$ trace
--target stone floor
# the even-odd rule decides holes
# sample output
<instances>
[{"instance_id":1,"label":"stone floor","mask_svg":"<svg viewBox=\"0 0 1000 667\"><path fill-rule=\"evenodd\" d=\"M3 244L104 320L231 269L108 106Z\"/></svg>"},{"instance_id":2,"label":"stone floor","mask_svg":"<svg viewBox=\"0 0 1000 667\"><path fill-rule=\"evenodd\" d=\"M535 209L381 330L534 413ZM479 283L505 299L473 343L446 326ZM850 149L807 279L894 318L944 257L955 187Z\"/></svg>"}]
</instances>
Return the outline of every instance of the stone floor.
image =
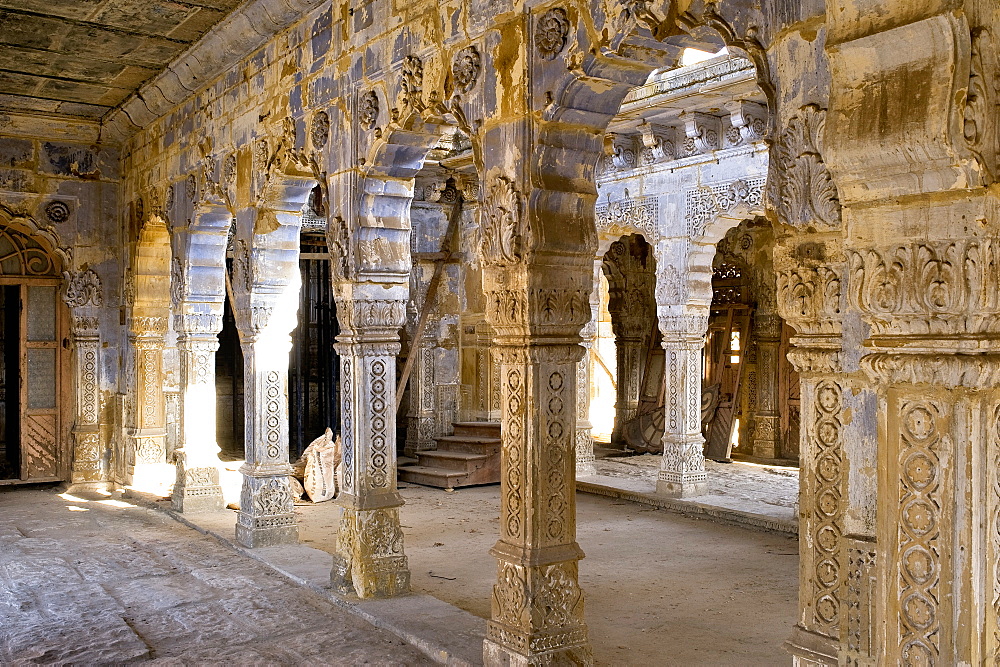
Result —
<instances>
[{"instance_id":1,"label":"stone floor","mask_svg":"<svg viewBox=\"0 0 1000 667\"><path fill-rule=\"evenodd\" d=\"M797 506L799 490L799 469L791 467L772 466L741 462L723 463L706 460L707 481L708 487L705 494L684 501L769 517L780 521L793 523L797 521ZM657 476L662 457L656 453L624 457L612 456L599 457L594 465L598 474L579 478L584 481L626 491L651 494L655 493Z\"/></svg>"},{"instance_id":2,"label":"stone floor","mask_svg":"<svg viewBox=\"0 0 1000 667\"><path fill-rule=\"evenodd\" d=\"M791 659L781 648L795 621L798 583L798 540L793 536L717 523L616 499L579 493L577 497L578 539L587 556L580 564L580 578L586 597L586 615L598 665L788 665ZM458 654L472 661L482 642L471 635L484 632L495 575L495 560L488 553L498 537L499 486L465 488L449 493L438 489L404 485L400 490L406 501L401 517L414 590L470 613L442 623L440 609L427 616L432 622L414 632L450 649L464 633ZM288 573L313 558L314 577L300 577L318 587L326 584L339 521L339 506L332 502L296 506L303 546L273 564ZM227 538L234 534L235 511L184 517ZM392 610L393 600L370 612L376 616ZM268 549L256 550L264 559L273 559Z\"/></svg>"},{"instance_id":3,"label":"stone floor","mask_svg":"<svg viewBox=\"0 0 1000 667\"><path fill-rule=\"evenodd\" d=\"M213 539L184 526L161 513L102 496L73 497L50 490L0 490L0 664L104 664L147 661L160 665L213 664L416 665L430 661L408 644L272 572L258 562L238 554Z\"/></svg>"}]
</instances>

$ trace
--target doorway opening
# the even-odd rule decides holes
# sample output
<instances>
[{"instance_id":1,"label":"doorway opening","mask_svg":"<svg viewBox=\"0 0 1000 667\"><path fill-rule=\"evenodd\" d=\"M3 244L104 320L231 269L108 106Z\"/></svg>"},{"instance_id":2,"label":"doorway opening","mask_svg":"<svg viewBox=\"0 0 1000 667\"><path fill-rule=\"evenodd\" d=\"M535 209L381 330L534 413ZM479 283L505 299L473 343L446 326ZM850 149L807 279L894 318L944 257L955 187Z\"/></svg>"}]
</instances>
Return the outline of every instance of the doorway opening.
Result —
<instances>
[{"instance_id":1,"label":"doorway opening","mask_svg":"<svg viewBox=\"0 0 1000 667\"><path fill-rule=\"evenodd\" d=\"M64 392L69 385L65 373L64 355L69 343L66 328L65 307L59 296L61 281L58 261L34 238L12 227L0 226L0 386L0 484L60 481L66 478L69 467L68 421L63 417Z\"/></svg>"}]
</instances>

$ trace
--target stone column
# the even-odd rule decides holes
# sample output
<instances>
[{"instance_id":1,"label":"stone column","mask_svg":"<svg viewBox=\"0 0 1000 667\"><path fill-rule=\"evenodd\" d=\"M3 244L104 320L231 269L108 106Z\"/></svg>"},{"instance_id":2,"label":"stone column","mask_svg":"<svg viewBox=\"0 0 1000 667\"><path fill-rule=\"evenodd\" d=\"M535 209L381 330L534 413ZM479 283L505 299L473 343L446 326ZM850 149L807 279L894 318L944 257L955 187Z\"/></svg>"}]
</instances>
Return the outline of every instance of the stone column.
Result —
<instances>
[{"instance_id":1,"label":"stone column","mask_svg":"<svg viewBox=\"0 0 1000 667\"><path fill-rule=\"evenodd\" d=\"M408 592L410 579L398 511L403 501L397 490L396 459L396 414L395 410L396 362L400 347L399 332L405 321L405 309L408 287L404 284L355 284L339 285L337 297L337 311L341 326L336 347L341 362L342 422L344 488L337 502L343 507L331 578L332 585L341 593L355 593L362 598L390 597Z\"/></svg>"},{"instance_id":2,"label":"stone column","mask_svg":"<svg viewBox=\"0 0 1000 667\"><path fill-rule=\"evenodd\" d=\"M705 443L701 428L702 354L708 314L660 317L660 323L665 353L665 371L666 393L664 421L663 455L657 481L657 493L671 497L689 497L703 494L708 486L703 452Z\"/></svg>"},{"instance_id":3,"label":"stone column","mask_svg":"<svg viewBox=\"0 0 1000 667\"><path fill-rule=\"evenodd\" d=\"M95 488L105 488L108 480L108 462L105 457L100 420L100 329L97 314L76 314L84 309L74 309L71 333L74 350L74 370L77 412L72 431L74 446L74 454L71 481L71 489L85 490Z\"/></svg>"},{"instance_id":4,"label":"stone column","mask_svg":"<svg viewBox=\"0 0 1000 667\"><path fill-rule=\"evenodd\" d=\"M240 507L236 528L236 539L241 544L251 548L298 542L298 533L288 481L291 470L288 459L288 432L287 373L291 343L290 333L295 324L294 314L297 308L296 289L273 300L256 294L249 296L253 304L237 320L244 360L245 419L245 464L240 468L243 478Z\"/></svg>"},{"instance_id":5,"label":"stone column","mask_svg":"<svg viewBox=\"0 0 1000 667\"><path fill-rule=\"evenodd\" d=\"M594 443L592 432L593 426L589 419L590 390L591 352L594 342L595 335L588 336L585 332L582 346L584 351L577 370L577 418L575 442L575 469L577 477L596 474L595 466Z\"/></svg>"},{"instance_id":6,"label":"stone column","mask_svg":"<svg viewBox=\"0 0 1000 667\"><path fill-rule=\"evenodd\" d=\"M780 417L778 409L778 374L779 370L778 357L781 340L782 319L772 313L763 313L759 310L755 313L753 333L757 349L757 400L754 409L754 426L752 448L754 457L764 459L776 459L780 453Z\"/></svg>"},{"instance_id":7,"label":"stone column","mask_svg":"<svg viewBox=\"0 0 1000 667\"><path fill-rule=\"evenodd\" d=\"M488 267L487 292L494 309L497 357L500 363L502 413L501 538L491 552L498 559L498 573L484 653L488 664L588 663L592 661L583 614L583 594L578 585L578 560L584 556L575 540L574 437L578 389L576 379L583 351L574 339L590 314L588 299L590 271L568 267L552 272L515 271L505 267ZM533 320L539 309L528 301L529 294L540 303L556 295L567 309L575 301L578 313L556 312L554 322L566 322L562 336Z\"/></svg>"},{"instance_id":8,"label":"stone column","mask_svg":"<svg viewBox=\"0 0 1000 667\"><path fill-rule=\"evenodd\" d=\"M62 296L66 304L71 310L71 337L74 352L73 357L76 403L76 415L72 431L74 451L70 490L105 489L110 477L109 462L106 458L104 441L102 437L100 396L101 384L100 341L100 315L103 299L101 280L93 270L88 269L80 273L65 273L66 282Z\"/></svg>"},{"instance_id":9,"label":"stone column","mask_svg":"<svg viewBox=\"0 0 1000 667\"><path fill-rule=\"evenodd\" d=\"M593 287L590 304L590 320L581 333L581 346L585 349L577 373L577 416L576 439L576 477L595 474L594 440L592 434L592 424L589 418L591 395L591 380L592 360L591 351L596 342L597 334L597 319L600 306L599 293L600 263L595 261L594 268Z\"/></svg>"},{"instance_id":10,"label":"stone column","mask_svg":"<svg viewBox=\"0 0 1000 667\"><path fill-rule=\"evenodd\" d=\"M169 467L166 461L166 440L165 417L162 386L162 353L167 325L165 316L133 316L130 320L129 340L132 351L132 368L128 378L132 397L131 423L126 430L127 441L126 458L126 479L129 485L142 490L159 492L166 491L166 480L170 478Z\"/></svg>"},{"instance_id":11,"label":"stone column","mask_svg":"<svg viewBox=\"0 0 1000 667\"><path fill-rule=\"evenodd\" d=\"M881 557L875 562L879 588L875 606L875 657L880 664L982 664L995 661L1000 644L1000 489L997 473L1000 450L1000 346L994 336L1000 317L1000 302L995 259L1000 253L1000 239L979 231L991 228L985 223L965 238L900 239L894 243L850 250L851 301L861 310L871 330L866 346L873 351L860 362L878 390L878 517L876 535ZM935 215L933 229L938 233L965 229L969 209L983 202L970 201ZM884 217L904 229L922 213L892 209Z\"/></svg>"},{"instance_id":12,"label":"stone column","mask_svg":"<svg viewBox=\"0 0 1000 667\"><path fill-rule=\"evenodd\" d=\"M181 447L175 452L177 473L172 496L173 509L182 512L218 510L225 507L220 481L216 420L215 354L219 347L218 334L222 327L222 315L215 313L183 313L175 316L175 328L177 332L180 367L180 403Z\"/></svg>"}]
</instances>

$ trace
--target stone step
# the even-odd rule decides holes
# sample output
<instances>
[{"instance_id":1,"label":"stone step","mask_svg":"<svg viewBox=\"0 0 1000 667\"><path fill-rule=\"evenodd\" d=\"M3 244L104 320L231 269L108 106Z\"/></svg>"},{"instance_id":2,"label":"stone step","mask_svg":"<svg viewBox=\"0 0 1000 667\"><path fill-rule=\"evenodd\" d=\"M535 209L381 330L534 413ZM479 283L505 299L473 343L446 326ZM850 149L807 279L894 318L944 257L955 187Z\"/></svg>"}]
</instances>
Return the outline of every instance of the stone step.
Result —
<instances>
[{"instance_id":1,"label":"stone step","mask_svg":"<svg viewBox=\"0 0 1000 667\"><path fill-rule=\"evenodd\" d=\"M457 436L469 436L493 438L500 438L501 428L501 424L494 422L453 422L454 434Z\"/></svg>"},{"instance_id":2,"label":"stone step","mask_svg":"<svg viewBox=\"0 0 1000 667\"><path fill-rule=\"evenodd\" d=\"M476 468L489 459L489 455L458 451L438 450L426 450L418 453L418 465L427 467L431 467L468 472Z\"/></svg>"},{"instance_id":3,"label":"stone step","mask_svg":"<svg viewBox=\"0 0 1000 667\"><path fill-rule=\"evenodd\" d=\"M427 486L449 489L475 485L494 484L499 482L499 469L494 470L492 466L486 466L470 472L466 472L421 466L408 466L397 469L400 481Z\"/></svg>"},{"instance_id":4,"label":"stone step","mask_svg":"<svg viewBox=\"0 0 1000 667\"><path fill-rule=\"evenodd\" d=\"M501 442L500 438L454 435L452 436L444 436L436 438L437 446L437 451L441 451L464 452L473 454L490 455L499 455L501 447Z\"/></svg>"}]
</instances>

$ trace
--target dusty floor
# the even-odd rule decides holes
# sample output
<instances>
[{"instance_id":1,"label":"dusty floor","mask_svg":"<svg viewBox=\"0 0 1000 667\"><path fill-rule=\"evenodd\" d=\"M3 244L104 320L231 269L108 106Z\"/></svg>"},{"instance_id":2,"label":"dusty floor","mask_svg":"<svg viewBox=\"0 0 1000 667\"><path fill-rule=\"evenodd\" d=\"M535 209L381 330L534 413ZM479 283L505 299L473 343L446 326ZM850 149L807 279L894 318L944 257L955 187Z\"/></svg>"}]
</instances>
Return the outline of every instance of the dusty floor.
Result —
<instances>
[{"instance_id":1,"label":"dusty floor","mask_svg":"<svg viewBox=\"0 0 1000 667\"><path fill-rule=\"evenodd\" d=\"M588 556L580 563L580 577L586 596L586 613L597 662L604 665L788 665L791 658L780 648L795 622L797 591L797 539L713 523L603 497L577 494L579 543ZM488 553L498 536L499 486L464 488L451 493L414 485L400 489L407 503L401 513L414 589L430 594L485 619L489 616L490 591L495 579L495 561ZM333 503L298 507L303 542L328 552L334 548L339 508Z\"/></svg>"},{"instance_id":2,"label":"dusty floor","mask_svg":"<svg viewBox=\"0 0 1000 667\"><path fill-rule=\"evenodd\" d=\"M693 502L762 515L786 521L796 521L799 489L799 469L794 467L769 466L743 462L723 463L705 460L708 476L708 490L706 494L692 498ZM626 490L647 493L655 493L657 474L662 457L656 453L635 456L599 458L595 464L597 475L582 477L583 480Z\"/></svg>"},{"instance_id":3,"label":"dusty floor","mask_svg":"<svg viewBox=\"0 0 1000 667\"><path fill-rule=\"evenodd\" d=\"M86 500L42 490L0 490L0 664L118 664L143 660L162 665L203 664L418 665L429 661L406 643L270 572L260 565L160 513L94 495Z\"/></svg>"}]
</instances>

